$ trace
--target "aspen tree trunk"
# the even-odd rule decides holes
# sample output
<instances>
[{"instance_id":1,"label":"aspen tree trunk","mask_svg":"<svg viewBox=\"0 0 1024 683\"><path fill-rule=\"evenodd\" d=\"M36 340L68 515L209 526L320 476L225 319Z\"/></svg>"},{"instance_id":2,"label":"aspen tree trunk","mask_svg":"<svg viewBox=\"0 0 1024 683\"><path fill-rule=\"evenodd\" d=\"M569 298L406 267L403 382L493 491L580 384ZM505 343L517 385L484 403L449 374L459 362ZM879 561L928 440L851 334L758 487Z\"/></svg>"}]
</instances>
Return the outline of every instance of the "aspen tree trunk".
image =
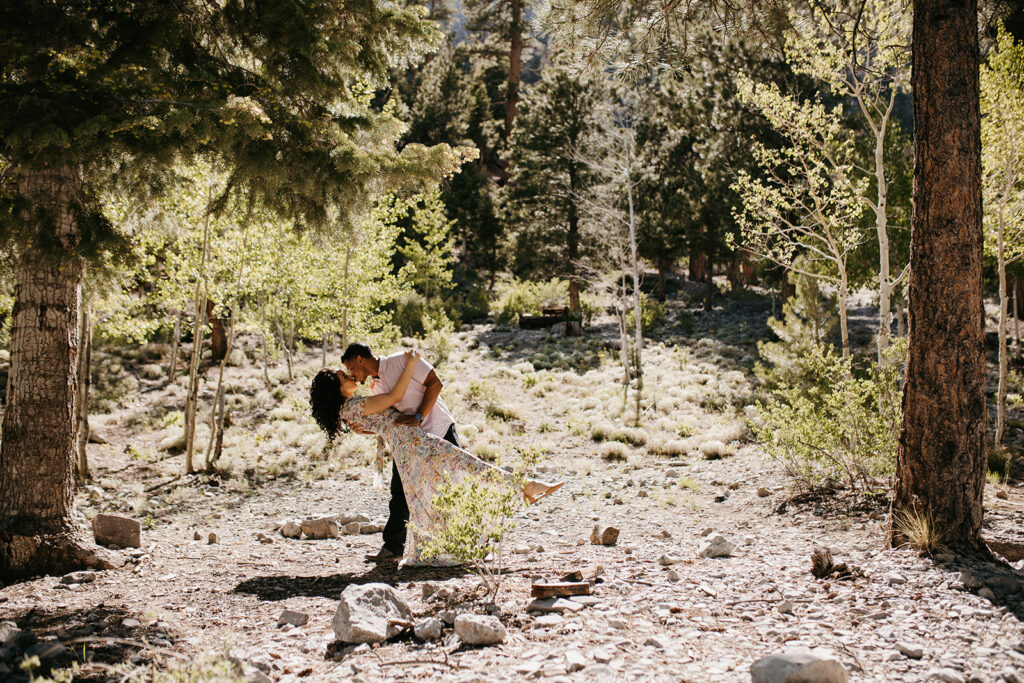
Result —
<instances>
[{"instance_id":1,"label":"aspen tree trunk","mask_svg":"<svg viewBox=\"0 0 1024 683\"><path fill-rule=\"evenodd\" d=\"M1014 317L1015 335L1015 356L1019 362L1021 355L1021 346L1018 303L1020 298L1020 285L1019 280L1015 277L1014 282L1013 313Z\"/></svg>"},{"instance_id":2,"label":"aspen tree trunk","mask_svg":"<svg viewBox=\"0 0 1024 683\"><path fill-rule=\"evenodd\" d=\"M328 353L327 350L329 338L329 333L325 332L322 339L322 349L321 368L325 368L327 363L327 357Z\"/></svg>"},{"instance_id":3,"label":"aspen tree trunk","mask_svg":"<svg viewBox=\"0 0 1024 683\"><path fill-rule=\"evenodd\" d=\"M80 315L79 337L80 351L77 365L78 383L76 413L76 425L77 437L76 441L77 479L80 484L92 479L88 464L87 447L90 433L89 422L89 399L91 380L91 374L92 324L90 311L88 306L83 306Z\"/></svg>"},{"instance_id":4,"label":"aspen tree trunk","mask_svg":"<svg viewBox=\"0 0 1024 683\"><path fill-rule=\"evenodd\" d=\"M989 555L981 534L986 461L986 416L982 287L982 218L980 136L978 14L977 0L917 0L913 5L912 86L914 97L914 174L909 295L909 349L903 400L903 420L900 434L888 542L895 547L907 541L898 521L907 515L928 516L948 549L967 554Z\"/></svg>"},{"instance_id":5,"label":"aspen tree trunk","mask_svg":"<svg viewBox=\"0 0 1024 683\"><path fill-rule=\"evenodd\" d=\"M845 266L840 266L840 280L838 296L838 301L843 359L849 361L850 359L850 348L847 304L849 296L848 283L848 278Z\"/></svg>"},{"instance_id":6,"label":"aspen tree trunk","mask_svg":"<svg viewBox=\"0 0 1024 683\"><path fill-rule=\"evenodd\" d=\"M175 319L172 337L170 364L168 375L168 381L171 385L175 382L177 369L179 342L180 344L181 324L183 312L179 311Z\"/></svg>"},{"instance_id":7,"label":"aspen tree trunk","mask_svg":"<svg viewBox=\"0 0 1024 683\"><path fill-rule=\"evenodd\" d=\"M348 327L349 329L349 310L347 294L349 290L349 280L350 264L352 253L351 243L349 241L346 246L345 260L343 268L344 298L345 303L343 307L342 324L342 348L347 349L349 342Z\"/></svg>"},{"instance_id":8,"label":"aspen tree trunk","mask_svg":"<svg viewBox=\"0 0 1024 683\"><path fill-rule=\"evenodd\" d=\"M0 577L6 578L43 573L60 573L88 566L112 568L114 556L86 541L72 518L76 444L75 438L79 318L83 261L75 251L80 237L77 215L78 202L82 194L82 172L73 165L12 168L14 190L33 208L22 216L52 246L44 253L35 241L23 246L17 268L11 336L11 361L0 447Z\"/></svg>"},{"instance_id":9,"label":"aspen tree trunk","mask_svg":"<svg viewBox=\"0 0 1024 683\"><path fill-rule=\"evenodd\" d=\"M884 140L889 112L887 111L881 127L876 133L875 160L875 174L878 187L876 205L876 230L879 247L879 309L880 319L877 340L877 361L880 367L885 364L885 352L889 345L891 332L891 300L893 287L890 270L890 251L887 230L887 182L884 169ZM888 111L892 111L892 99ZM894 100L895 90L891 96Z\"/></svg>"},{"instance_id":10,"label":"aspen tree trunk","mask_svg":"<svg viewBox=\"0 0 1024 683\"><path fill-rule=\"evenodd\" d=\"M570 318L566 323L566 336L580 336L582 332L579 284L579 279L576 273L577 263L579 252L579 214L575 203L570 203L568 210L568 222L567 245L570 272L569 281L569 300ZM570 187L572 192L576 191L578 183L574 172L570 170Z\"/></svg>"},{"instance_id":11,"label":"aspen tree trunk","mask_svg":"<svg viewBox=\"0 0 1024 683\"><path fill-rule=\"evenodd\" d=\"M224 377L229 357L233 348L235 333L234 309L232 307L228 320L229 327L226 339L226 352L220 362L219 373L209 424L210 430L210 436L204 456L204 471L213 472L215 462L219 460L225 422L225 409L226 403L225 396Z\"/></svg>"},{"instance_id":12,"label":"aspen tree trunk","mask_svg":"<svg viewBox=\"0 0 1024 683\"><path fill-rule=\"evenodd\" d=\"M265 301L261 299L261 333L263 364L263 374L266 388L270 389L271 385L268 368L269 364L268 343L268 330L266 318L266 308Z\"/></svg>"},{"instance_id":13,"label":"aspen tree trunk","mask_svg":"<svg viewBox=\"0 0 1024 683\"><path fill-rule=\"evenodd\" d=\"M623 371L623 414L628 409L628 393L631 375L630 367L628 323L627 311L628 307L625 269L623 269L621 280L621 286L617 301L617 306L620 341L620 360Z\"/></svg>"},{"instance_id":14,"label":"aspen tree trunk","mask_svg":"<svg viewBox=\"0 0 1024 683\"><path fill-rule=\"evenodd\" d=\"M194 452L194 440L196 428L196 418L198 407L199 369L201 353L205 330L204 320L205 304L205 296L202 297L200 288L197 283L196 293L200 297L197 301L196 316L193 333L193 346L190 360L188 390L186 397L185 418L185 471L188 475L194 472L193 456Z\"/></svg>"},{"instance_id":15,"label":"aspen tree trunk","mask_svg":"<svg viewBox=\"0 0 1024 683\"><path fill-rule=\"evenodd\" d=\"M904 297L901 295L896 297L897 319L897 335L901 337L905 337L907 332L906 327L906 312L904 306Z\"/></svg>"},{"instance_id":16,"label":"aspen tree trunk","mask_svg":"<svg viewBox=\"0 0 1024 683\"><path fill-rule=\"evenodd\" d=\"M289 382L293 381L294 378L293 373L292 354L289 348L281 326L279 317L275 313L274 320L278 336L280 338L282 347L285 355Z\"/></svg>"},{"instance_id":17,"label":"aspen tree trunk","mask_svg":"<svg viewBox=\"0 0 1024 683\"><path fill-rule=\"evenodd\" d=\"M995 446L1000 446L1005 434L1008 357L1007 338L1007 320L1008 300L1005 249L1005 208L1012 189L1009 182L1012 178L1012 173L1006 173L1007 183L1001 196L997 212L997 261L999 284L998 353L998 380L996 401L997 407L997 418L994 439ZM1012 162L1012 157L1007 156L1007 166Z\"/></svg>"}]
</instances>

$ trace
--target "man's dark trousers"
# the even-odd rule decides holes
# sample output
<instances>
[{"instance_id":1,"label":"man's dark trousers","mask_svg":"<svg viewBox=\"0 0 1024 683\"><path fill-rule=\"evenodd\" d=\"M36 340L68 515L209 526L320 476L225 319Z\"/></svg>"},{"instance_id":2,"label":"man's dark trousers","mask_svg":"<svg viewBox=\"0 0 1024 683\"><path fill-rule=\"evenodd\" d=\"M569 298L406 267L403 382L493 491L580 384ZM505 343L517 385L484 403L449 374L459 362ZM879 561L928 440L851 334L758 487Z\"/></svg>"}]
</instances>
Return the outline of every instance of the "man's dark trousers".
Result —
<instances>
[{"instance_id":1,"label":"man's dark trousers","mask_svg":"<svg viewBox=\"0 0 1024 683\"><path fill-rule=\"evenodd\" d=\"M383 532L383 547L399 556L403 554L407 533L406 529L410 514L397 466L393 461L393 469L391 483L391 497L389 505L389 518ZM457 447L461 446L453 423L443 438Z\"/></svg>"}]
</instances>

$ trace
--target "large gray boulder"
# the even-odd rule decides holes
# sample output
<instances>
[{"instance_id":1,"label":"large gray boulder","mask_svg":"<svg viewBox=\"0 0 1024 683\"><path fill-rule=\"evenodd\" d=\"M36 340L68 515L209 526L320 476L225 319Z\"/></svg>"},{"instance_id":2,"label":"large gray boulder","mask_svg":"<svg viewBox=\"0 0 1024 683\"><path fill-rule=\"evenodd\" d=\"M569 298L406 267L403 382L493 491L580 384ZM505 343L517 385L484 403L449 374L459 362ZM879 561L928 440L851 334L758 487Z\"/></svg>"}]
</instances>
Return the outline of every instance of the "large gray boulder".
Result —
<instances>
[{"instance_id":1,"label":"large gray boulder","mask_svg":"<svg viewBox=\"0 0 1024 683\"><path fill-rule=\"evenodd\" d=\"M411 613L406 603L391 586L381 583L351 584L342 592L340 602L332 622L333 629L337 640L348 643L380 643L399 633L402 627L388 621L397 620L408 622L411 618Z\"/></svg>"},{"instance_id":2,"label":"large gray boulder","mask_svg":"<svg viewBox=\"0 0 1024 683\"><path fill-rule=\"evenodd\" d=\"M816 654L805 648L797 648L783 653L762 658L754 662L751 667L751 675L752 683L847 683L849 677L848 673L841 663L829 657Z\"/></svg>"},{"instance_id":3,"label":"large gray boulder","mask_svg":"<svg viewBox=\"0 0 1024 683\"><path fill-rule=\"evenodd\" d=\"M140 522L128 518L111 515L99 514L92 521L92 525L95 541L98 545L109 546L115 546L119 548L141 547L141 526Z\"/></svg>"}]
</instances>

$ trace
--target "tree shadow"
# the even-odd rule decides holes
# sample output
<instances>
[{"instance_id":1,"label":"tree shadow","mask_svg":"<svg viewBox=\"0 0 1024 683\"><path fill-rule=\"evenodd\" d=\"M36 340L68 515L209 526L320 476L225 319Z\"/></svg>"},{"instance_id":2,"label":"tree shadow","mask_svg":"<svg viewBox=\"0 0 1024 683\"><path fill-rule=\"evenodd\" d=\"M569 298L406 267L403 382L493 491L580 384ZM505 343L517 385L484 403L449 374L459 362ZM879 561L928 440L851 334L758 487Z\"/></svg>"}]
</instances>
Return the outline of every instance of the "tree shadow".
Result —
<instances>
[{"instance_id":1,"label":"tree shadow","mask_svg":"<svg viewBox=\"0 0 1024 683\"><path fill-rule=\"evenodd\" d=\"M264 601L278 601L296 597L320 597L336 600L347 586L354 584L385 583L393 586L401 583L421 581L441 581L466 575L472 572L466 567L408 567L400 569L394 564L379 564L362 573L353 572L324 576L285 576L281 575L252 577L241 582L234 588L233 592L254 595Z\"/></svg>"},{"instance_id":2,"label":"tree shadow","mask_svg":"<svg viewBox=\"0 0 1024 683\"><path fill-rule=\"evenodd\" d=\"M964 590L984 598L996 609L1004 608L1009 613L1014 615L1018 621L1024 621L1024 571L1019 570L1008 563L1024 559L1024 542L1017 540L990 539L987 542L994 555L987 561L967 561L963 558L958 557L956 562L944 565L947 570L964 572L961 578L981 580L985 586L972 587L965 585ZM988 594L980 595L986 588Z\"/></svg>"}]
</instances>

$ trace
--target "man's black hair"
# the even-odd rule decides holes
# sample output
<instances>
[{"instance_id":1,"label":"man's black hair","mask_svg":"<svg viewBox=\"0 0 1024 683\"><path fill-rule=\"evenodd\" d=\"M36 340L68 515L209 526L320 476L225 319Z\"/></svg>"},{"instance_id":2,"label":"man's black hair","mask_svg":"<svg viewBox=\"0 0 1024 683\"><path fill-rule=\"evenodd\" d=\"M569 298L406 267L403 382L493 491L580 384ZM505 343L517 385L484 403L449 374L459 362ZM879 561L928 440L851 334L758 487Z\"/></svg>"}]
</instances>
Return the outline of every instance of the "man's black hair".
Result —
<instances>
[{"instance_id":1,"label":"man's black hair","mask_svg":"<svg viewBox=\"0 0 1024 683\"><path fill-rule=\"evenodd\" d=\"M369 346L363 343L356 342L349 345L342 356L342 363L346 363L358 357L364 358L370 360L374 358L373 354Z\"/></svg>"}]
</instances>

